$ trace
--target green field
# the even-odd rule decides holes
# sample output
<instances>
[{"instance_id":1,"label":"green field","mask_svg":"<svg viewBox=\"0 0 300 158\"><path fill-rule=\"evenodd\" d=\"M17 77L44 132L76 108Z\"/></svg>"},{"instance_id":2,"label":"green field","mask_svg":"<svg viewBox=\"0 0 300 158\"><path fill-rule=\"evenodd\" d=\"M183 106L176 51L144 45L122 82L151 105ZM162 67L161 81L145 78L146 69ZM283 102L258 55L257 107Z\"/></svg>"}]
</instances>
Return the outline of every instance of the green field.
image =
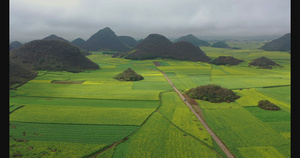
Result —
<instances>
[{"instance_id":1,"label":"green field","mask_svg":"<svg viewBox=\"0 0 300 158\"><path fill-rule=\"evenodd\" d=\"M230 55L246 61L237 66L220 66L199 62L155 59L142 61L113 58L100 52L94 52L87 57L98 64L102 69L77 73L61 71L38 71L38 77L21 86L16 90L10 90L9 110L10 128L10 157L21 155L25 157L81 157L95 155L99 157L204 157L226 157L225 155L202 125L174 91L172 87L158 70L164 71L178 89L184 91L201 85L214 84L231 89L242 97L231 103L212 103L204 101L197 101L203 113L206 122L236 157L290 157L291 122L290 117L291 106L290 99L290 53L276 51L270 52L257 49L263 44L260 42L233 42L228 45L243 48L239 50L205 47L200 47L209 57L217 57L221 55ZM247 66L252 59L265 56L284 66L271 69L260 69ZM130 67L143 76L144 80L133 82L118 81L112 77ZM266 111L257 107L258 101L266 99L280 107L281 111ZM154 66L153 61L159 62L161 66ZM54 83L56 81L68 82L69 84ZM115 142L119 145L107 148Z\"/></svg>"}]
</instances>

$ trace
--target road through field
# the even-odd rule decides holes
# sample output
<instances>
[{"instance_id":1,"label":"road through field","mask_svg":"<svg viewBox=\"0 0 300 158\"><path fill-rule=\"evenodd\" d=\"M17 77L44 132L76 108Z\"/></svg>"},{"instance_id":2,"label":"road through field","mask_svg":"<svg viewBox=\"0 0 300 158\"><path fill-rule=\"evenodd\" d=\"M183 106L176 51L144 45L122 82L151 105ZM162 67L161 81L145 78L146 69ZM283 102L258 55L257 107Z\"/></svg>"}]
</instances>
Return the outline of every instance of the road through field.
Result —
<instances>
[{"instance_id":1,"label":"road through field","mask_svg":"<svg viewBox=\"0 0 300 158\"><path fill-rule=\"evenodd\" d=\"M163 71L159 70L157 70L144 66L136 64L133 65L135 65L147 68L153 70L161 72L163 75L172 86L173 88L179 96L183 101L190 109L202 124L212 137L215 141L220 147L226 155L229 158L235 158L235 156L231 153L230 152L225 145L215 134L209 127L206 123L194 109L191 105L186 99L175 86L172 82Z\"/></svg>"},{"instance_id":2,"label":"road through field","mask_svg":"<svg viewBox=\"0 0 300 158\"><path fill-rule=\"evenodd\" d=\"M179 96L190 109L202 124L210 134L215 141L220 147L226 155L229 158L234 158L234 155L232 155L225 145L215 134L209 127L206 123L194 109L186 99L175 86L170 80L167 76L163 71L160 71L164 76L167 80L172 86Z\"/></svg>"}]
</instances>

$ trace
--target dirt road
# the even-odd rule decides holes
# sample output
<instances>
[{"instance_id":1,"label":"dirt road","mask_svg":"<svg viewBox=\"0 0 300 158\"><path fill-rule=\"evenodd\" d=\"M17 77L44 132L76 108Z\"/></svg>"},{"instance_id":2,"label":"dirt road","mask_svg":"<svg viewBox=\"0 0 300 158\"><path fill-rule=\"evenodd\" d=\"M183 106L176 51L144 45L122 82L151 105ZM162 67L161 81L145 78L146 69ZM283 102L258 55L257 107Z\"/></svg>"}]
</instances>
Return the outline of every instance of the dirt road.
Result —
<instances>
[{"instance_id":1,"label":"dirt road","mask_svg":"<svg viewBox=\"0 0 300 158\"><path fill-rule=\"evenodd\" d=\"M190 109L202 124L205 128L210 134L215 141L220 147L226 155L229 158L234 158L234 155L232 155L225 145L215 134L209 127L206 123L194 109L186 99L175 86L166 75L163 71L160 71L164 76L167 80L172 86L179 96L185 103Z\"/></svg>"}]
</instances>

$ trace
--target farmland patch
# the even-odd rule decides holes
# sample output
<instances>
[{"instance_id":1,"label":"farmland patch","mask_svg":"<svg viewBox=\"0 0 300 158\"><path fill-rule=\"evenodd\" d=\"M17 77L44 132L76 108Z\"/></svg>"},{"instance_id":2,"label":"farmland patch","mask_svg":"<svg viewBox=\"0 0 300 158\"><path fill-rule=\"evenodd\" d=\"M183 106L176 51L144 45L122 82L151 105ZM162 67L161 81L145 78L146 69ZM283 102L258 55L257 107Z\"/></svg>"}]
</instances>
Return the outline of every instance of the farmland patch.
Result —
<instances>
[{"instance_id":1,"label":"farmland patch","mask_svg":"<svg viewBox=\"0 0 300 158\"><path fill-rule=\"evenodd\" d=\"M238 148L238 149L241 153L241 155L245 158L252 158L257 157L257 158L261 157L268 158L285 158L285 156L280 153L277 149L272 146L255 146L253 147L246 147Z\"/></svg>"},{"instance_id":2,"label":"farmland patch","mask_svg":"<svg viewBox=\"0 0 300 158\"><path fill-rule=\"evenodd\" d=\"M96 84L60 84L38 83L27 83L20 87L16 92L16 96L47 97L52 97L75 98L79 98L110 99L143 100L158 100L158 95L161 90L136 90L132 89L133 82L125 82L115 81L114 83L108 84L104 84L96 82Z\"/></svg>"},{"instance_id":3,"label":"farmland patch","mask_svg":"<svg viewBox=\"0 0 300 158\"><path fill-rule=\"evenodd\" d=\"M61 124L56 124L50 123L46 124L42 123L34 123L16 122L12 121L10 127L14 126L16 128L10 128L10 134L13 138L18 139L23 139L31 141L31 140L46 141L66 142L79 143L105 144L109 144L122 139L127 136L138 128L138 126L128 126L106 125L83 125Z\"/></svg>"},{"instance_id":4,"label":"farmland patch","mask_svg":"<svg viewBox=\"0 0 300 158\"><path fill-rule=\"evenodd\" d=\"M48 123L62 123L85 124L107 124L112 125L110 124L129 125L141 125L144 121L155 109L137 108L113 108L91 107L88 108L83 106L57 106L35 105L26 106L21 109L16 111L10 115L10 120L13 121L31 122Z\"/></svg>"},{"instance_id":5,"label":"farmland patch","mask_svg":"<svg viewBox=\"0 0 300 158\"><path fill-rule=\"evenodd\" d=\"M238 148L244 147L257 146L272 146L278 150L280 149L280 153L287 157L290 150L288 147L289 145L289 140L277 131L272 128L272 127L265 124L251 113L247 110L242 107L230 108L218 108L212 105L213 108L207 108L211 104L215 104L206 102L206 107L200 103L199 104L203 111L205 119L208 124L212 129L222 140L236 156L241 154ZM254 152L260 152L258 151L252 151ZM254 153L252 154L258 154Z\"/></svg>"},{"instance_id":6,"label":"farmland patch","mask_svg":"<svg viewBox=\"0 0 300 158\"><path fill-rule=\"evenodd\" d=\"M256 106L254 107L246 107L244 108L253 114L253 115L259 119L264 122L271 122L290 121L290 113L287 112L282 110L276 111L268 111L260 108Z\"/></svg>"},{"instance_id":7,"label":"farmland patch","mask_svg":"<svg viewBox=\"0 0 300 158\"><path fill-rule=\"evenodd\" d=\"M9 153L10 157L12 157L18 155L22 155L22 157L83 157L91 153L95 152L104 147L108 145L106 144L98 144L76 143L65 142L45 141L38 141L33 140L26 142L22 142L10 141L9 146Z\"/></svg>"},{"instance_id":8,"label":"farmland patch","mask_svg":"<svg viewBox=\"0 0 300 158\"><path fill-rule=\"evenodd\" d=\"M127 141L117 146L113 157L176 157L197 157L201 156L206 157L218 157L218 154L213 151L212 149L192 138L188 136L184 136L184 133L180 131L173 126L165 119L158 113L154 113L149 119L146 124L142 126L140 130Z\"/></svg>"},{"instance_id":9,"label":"farmland patch","mask_svg":"<svg viewBox=\"0 0 300 158\"><path fill-rule=\"evenodd\" d=\"M10 134L17 139L30 140L26 142L18 142L10 138L10 155L21 154L25 157L82 157L95 153L119 140L127 137L131 132L135 131L127 140L97 156L120 157L220 157L224 155L212 138L175 92L160 92L173 90L161 73L147 68L157 69L164 71L178 89L184 90L201 85L216 84L232 89L241 97L234 102L228 103L211 103L206 101L196 100L201 108L206 122L236 157L290 157L290 109L290 86L283 87L263 88L258 87L290 85L290 55L286 52L254 50L236 50L206 47L201 47L211 58L226 54L247 61L237 66L217 66L206 63L174 60L156 60L161 66L155 67L153 60L135 61L102 55L102 52L95 52L87 57L100 65L102 69L96 70L91 70L78 73L47 71L38 71L38 77L21 86L16 90L10 90L10 112L17 108L22 107L10 114ZM248 67L248 61L264 55L284 66L270 70L262 70ZM143 81L135 82L121 82L113 79L114 75L129 67L145 77ZM259 100L267 100L279 106L283 110L277 111L261 111L256 106ZM59 81L73 82L73 84L51 84L52 80ZM159 101L159 93L163 94Z\"/></svg>"},{"instance_id":10,"label":"farmland patch","mask_svg":"<svg viewBox=\"0 0 300 158\"><path fill-rule=\"evenodd\" d=\"M238 95L241 95L241 98L237 99L236 102L243 106L257 106L258 102L261 100L268 100L280 107L281 109L285 111L290 112L290 102L287 102L286 99L282 99L282 97L274 97L282 92L277 93L275 92L277 88L273 91L273 92L275 96L271 97L273 96L270 94L267 96L268 95L264 95L260 92L261 90L258 91L256 88L249 88L251 89L236 90L233 92L237 92ZM284 92L282 93L286 93L288 92ZM279 91L281 88L280 86ZM272 89L274 88L269 88Z\"/></svg>"},{"instance_id":11,"label":"farmland patch","mask_svg":"<svg viewBox=\"0 0 300 158\"><path fill-rule=\"evenodd\" d=\"M171 90L173 89L171 85L168 82L164 81L145 81L147 80L144 81L134 82L132 88L132 89L141 90Z\"/></svg>"},{"instance_id":12,"label":"farmland patch","mask_svg":"<svg viewBox=\"0 0 300 158\"><path fill-rule=\"evenodd\" d=\"M87 106L86 108L90 107L88 106L95 107L116 108L144 108L155 109L159 106L159 101L151 100L115 100L94 99L90 99L70 98L53 98L33 97L12 97L14 98L10 98L10 105L19 105L17 106L26 105L49 105L70 106Z\"/></svg>"}]
</instances>

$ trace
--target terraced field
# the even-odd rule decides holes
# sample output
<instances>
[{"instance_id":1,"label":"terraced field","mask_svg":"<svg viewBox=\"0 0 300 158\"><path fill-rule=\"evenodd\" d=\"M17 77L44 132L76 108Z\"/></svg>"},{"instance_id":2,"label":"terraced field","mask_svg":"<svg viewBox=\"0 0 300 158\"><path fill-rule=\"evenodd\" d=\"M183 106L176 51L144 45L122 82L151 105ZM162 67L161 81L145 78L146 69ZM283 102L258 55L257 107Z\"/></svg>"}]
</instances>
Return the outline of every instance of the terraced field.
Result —
<instances>
[{"instance_id":1,"label":"terraced field","mask_svg":"<svg viewBox=\"0 0 300 158\"><path fill-rule=\"evenodd\" d=\"M250 48L240 50L234 50L206 47L201 48L208 56L215 57L226 54L246 61L237 66L219 66L198 62L167 60L147 60L143 61L114 58L101 52L95 52L87 57L100 65L101 69L92 71L86 71L78 73L47 71L38 71L38 77L21 86L16 90L10 90L9 110L10 114L10 156L45 157L171 157L226 157L222 151L203 126L181 100L161 73L153 70L160 70L164 72L178 89L184 91L200 85L215 84L232 89L242 97L231 103L212 103L204 101L197 101L203 113L206 122L236 157L290 157L290 55L285 52L267 52ZM284 66L272 69L260 69L249 67L247 63L260 56L265 56ZM144 80L133 82L116 81L113 76L123 71L129 67L143 76ZM258 100L266 99L278 105L282 110L278 111L266 111L256 107ZM154 61L160 64L155 66Z\"/></svg>"}]
</instances>

